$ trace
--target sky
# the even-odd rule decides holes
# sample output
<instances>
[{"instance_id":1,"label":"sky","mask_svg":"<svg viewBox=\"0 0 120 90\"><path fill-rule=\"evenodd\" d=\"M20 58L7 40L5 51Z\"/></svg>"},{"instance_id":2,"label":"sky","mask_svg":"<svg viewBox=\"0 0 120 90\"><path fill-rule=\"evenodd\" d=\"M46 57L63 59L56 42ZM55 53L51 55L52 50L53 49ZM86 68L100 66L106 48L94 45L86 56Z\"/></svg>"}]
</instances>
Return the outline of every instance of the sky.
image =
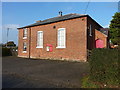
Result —
<instances>
[{"instance_id":1,"label":"sky","mask_svg":"<svg viewBox=\"0 0 120 90\"><path fill-rule=\"evenodd\" d=\"M44 20L49 18L56 17L58 16L58 12L61 11L63 12L63 15L71 13L85 14L87 14L93 18L95 20L102 26L104 27L108 27L108 25L109 25L113 15L114 15L114 13L118 11L118 2L89 2L89 5L88 2L2 2L2 32L1 31L0 33L2 33L2 39L2 43L6 43L7 41L7 28L10 28L9 32L8 41L14 41L18 46L18 32L17 27L20 27L35 23L38 20ZM85 13L85 10L87 6L88 4L88 7Z\"/></svg>"}]
</instances>

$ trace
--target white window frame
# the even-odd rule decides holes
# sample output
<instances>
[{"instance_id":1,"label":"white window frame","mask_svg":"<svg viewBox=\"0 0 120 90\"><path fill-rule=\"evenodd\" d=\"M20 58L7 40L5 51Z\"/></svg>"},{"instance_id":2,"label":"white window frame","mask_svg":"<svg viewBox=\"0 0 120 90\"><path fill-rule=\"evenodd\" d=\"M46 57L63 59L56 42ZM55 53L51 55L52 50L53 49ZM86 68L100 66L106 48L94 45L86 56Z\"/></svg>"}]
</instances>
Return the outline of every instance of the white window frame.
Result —
<instances>
[{"instance_id":1,"label":"white window frame","mask_svg":"<svg viewBox=\"0 0 120 90\"><path fill-rule=\"evenodd\" d=\"M27 39L27 35L28 31L27 28L23 28L23 39ZM25 33L26 31L26 35Z\"/></svg>"},{"instance_id":2,"label":"white window frame","mask_svg":"<svg viewBox=\"0 0 120 90\"><path fill-rule=\"evenodd\" d=\"M59 28L57 34L57 47L55 48L66 48L66 28ZM61 31L64 30L64 40L63 41L65 42L60 41L61 39L60 40L61 36L59 36L60 31ZM64 46L61 46L60 44L61 42L64 43ZM60 37L60 38L59 39L59 37Z\"/></svg>"},{"instance_id":3,"label":"white window frame","mask_svg":"<svg viewBox=\"0 0 120 90\"><path fill-rule=\"evenodd\" d=\"M89 36L92 36L92 25L90 23L89 32Z\"/></svg>"},{"instance_id":4,"label":"white window frame","mask_svg":"<svg viewBox=\"0 0 120 90\"><path fill-rule=\"evenodd\" d=\"M26 53L27 53L27 43L26 42L23 42L23 51L21 52ZM26 50L24 50L25 43L26 43Z\"/></svg>"},{"instance_id":5,"label":"white window frame","mask_svg":"<svg viewBox=\"0 0 120 90\"><path fill-rule=\"evenodd\" d=\"M27 51L23 51L23 53L27 53Z\"/></svg>"},{"instance_id":6,"label":"white window frame","mask_svg":"<svg viewBox=\"0 0 120 90\"><path fill-rule=\"evenodd\" d=\"M37 44L36 48L43 48L43 31L38 31L37 32ZM42 44L41 46L38 46L38 37L38 33L41 33L42 32ZM40 44L41 42L40 43L41 40L39 40L39 42ZM41 37L41 36L39 37L40 39Z\"/></svg>"}]
</instances>

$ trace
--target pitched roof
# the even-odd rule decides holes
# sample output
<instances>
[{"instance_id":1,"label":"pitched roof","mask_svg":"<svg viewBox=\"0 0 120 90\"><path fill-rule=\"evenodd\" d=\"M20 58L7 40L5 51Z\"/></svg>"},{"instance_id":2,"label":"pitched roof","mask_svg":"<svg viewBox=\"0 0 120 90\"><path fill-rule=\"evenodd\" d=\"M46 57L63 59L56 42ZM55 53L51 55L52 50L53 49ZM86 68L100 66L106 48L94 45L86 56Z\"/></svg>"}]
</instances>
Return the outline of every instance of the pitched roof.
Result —
<instances>
[{"instance_id":1,"label":"pitched roof","mask_svg":"<svg viewBox=\"0 0 120 90\"><path fill-rule=\"evenodd\" d=\"M100 30L99 31L108 36L109 32L109 28L100 28Z\"/></svg>"},{"instance_id":2,"label":"pitched roof","mask_svg":"<svg viewBox=\"0 0 120 90\"><path fill-rule=\"evenodd\" d=\"M38 22L37 22L33 24L22 27L21 27L17 29L30 27L40 25L48 24L61 21L67 20L75 18L83 17L84 16L88 16L84 14L85 15L81 14L68 14L66 15L55 17L48 19Z\"/></svg>"},{"instance_id":3,"label":"pitched roof","mask_svg":"<svg viewBox=\"0 0 120 90\"><path fill-rule=\"evenodd\" d=\"M61 21L72 19L81 17L88 16L93 20L89 15L84 14L80 14L72 13L73 14L69 14L61 16L51 18L41 21L39 21L33 24L22 27L18 28L18 29L31 27L35 26L48 24ZM100 26L95 20L94 21ZM102 28L102 27L101 26L101 28Z\"/></svg>"}]
</instances>

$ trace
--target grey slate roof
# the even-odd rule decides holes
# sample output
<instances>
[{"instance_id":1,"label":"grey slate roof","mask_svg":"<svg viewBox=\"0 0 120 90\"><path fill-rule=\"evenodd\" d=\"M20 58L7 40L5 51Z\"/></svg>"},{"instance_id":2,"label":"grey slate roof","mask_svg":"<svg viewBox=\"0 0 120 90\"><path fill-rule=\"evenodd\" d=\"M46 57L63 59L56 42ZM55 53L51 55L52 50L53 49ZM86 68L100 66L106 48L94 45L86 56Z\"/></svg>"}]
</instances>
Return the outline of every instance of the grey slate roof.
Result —
<instances>
[{"instance_id":1,"label":"grey slate roof","mask_svg":"<svg viewBox=\"0 0 120 90\"><path fill-rule=\"evenodd\" d=\"M109 28L100 28L100 30L99 31L108 36L109 34Z\"/></svg>"},{"instance_id":2,"label":"grey slate roof","mask_svg":"<svg viewBox=\"0 0 120 90\"><path fill-rule=\"evenodd\" d=\"M66 20L71 19L77 18L85 16L89 16L87 15L83 14L85 15L81 14L69 14L61 16L60 16L48 19L44 20L40 22L37 22L33 24L22 27L21 27L17 29L24 28L35 26L41 25L48 24L52 23Z\"/></svg>"}]
</instances>

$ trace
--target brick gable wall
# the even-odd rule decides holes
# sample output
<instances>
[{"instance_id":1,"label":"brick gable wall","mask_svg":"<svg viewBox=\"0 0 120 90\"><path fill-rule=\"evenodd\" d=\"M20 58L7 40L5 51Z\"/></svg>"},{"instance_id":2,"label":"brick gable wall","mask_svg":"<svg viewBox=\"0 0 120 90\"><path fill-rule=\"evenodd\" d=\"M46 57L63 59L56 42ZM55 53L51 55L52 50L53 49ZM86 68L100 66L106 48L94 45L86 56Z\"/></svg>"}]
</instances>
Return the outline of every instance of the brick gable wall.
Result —
<instances>
[{"instance_id":1,"label":"brick gable wall","mask_svg":"<svg viewBox=\"0 0 120 90\"><path fill-rule=\"evenodd\" d=\"M87 49L90 50L94 48L95 48L95 38L96 38L95 36L96 32L95 34L95 29L97 29L101 28L99 25L90 18L88 16L87 21ZM90 33L89 26L91 25L92 32L92 36L89 35L89 31Z\"/></svg>"},{"instance_id":2,"label":"brick gable wall","mask_svg":"<svg viewBox=\"0 0 120 90\"><path fill-rule=\"evenodd\" d=\"M28 28L28 34L30 30L31 32L31 39L30 54L29 51L29 34L28 37L25 41L22 37L23 31L23 29L19 29L19 42L18 55L24 57L29 57L29 53L32 59L33 58L41 58L45 59L49 58L54 59L61 59L76 60L80 61L78 60L86 61L87 58L86 49L86 17L84 17L80 18L72 19L55 23L54 23L38 26ZM57 46L57 32L59 28L66 28L66 48L60 49L61 48L56 48ZM43 48L36 48L37 35L37 31L43 31L43 34L44 44ZM22 51L23 45L22 45L24 41L28 42L27 43L27 53L22 53ZM46 50L46 46L47 44L51 44L53 47L53 51L51 52L47 52ZM57 28L52 28L55 26Z\"/></svg>"},{"instance_id":3,"label":"brick gable wall","mask_svg":"<svg viewBox=\"0 0 120 90\"><path fill-rule=\"evenodd\" d=\"M97 30L95 30L95 40L99 39L103 41L103 44L104 48L107 48L108 46L107 36L99 31Z\"/></svg>"},{"instance_id":4,"label":"brick gable wall","mask_svg":"<svg viewBox=\"0 0 120 90\"><path fill-rule=\"evenodd\" d=\"M88 50L95 48L95 38L96 40L95 33L96 35L95 29L97 29L102 28L99 25L90 18L88 17L79 17L81 18L72 19L58 22L44 25L42 25L31 27L28 28L28 35L27 39L23 39L23 29L19 29L19 37L18 52L18 56L21 57L25 57L47 59L58 59L62 60L64 59L68 60L81 61L86 61L87 59L87 50L90 49ZM56 48L57 46L57 39L58 29L61 28L66 28L66 48ZM37 31L43 31L43 48L36 48L37 42ZM27 42L27 53L23 53L23 42ZM46 49L46 45L48 44L52 45L52 52L48 52ZM89 36L89 32L88 28L91 23L92 29L92 36L93 37Z\"/></svg>"}]
</instances>

